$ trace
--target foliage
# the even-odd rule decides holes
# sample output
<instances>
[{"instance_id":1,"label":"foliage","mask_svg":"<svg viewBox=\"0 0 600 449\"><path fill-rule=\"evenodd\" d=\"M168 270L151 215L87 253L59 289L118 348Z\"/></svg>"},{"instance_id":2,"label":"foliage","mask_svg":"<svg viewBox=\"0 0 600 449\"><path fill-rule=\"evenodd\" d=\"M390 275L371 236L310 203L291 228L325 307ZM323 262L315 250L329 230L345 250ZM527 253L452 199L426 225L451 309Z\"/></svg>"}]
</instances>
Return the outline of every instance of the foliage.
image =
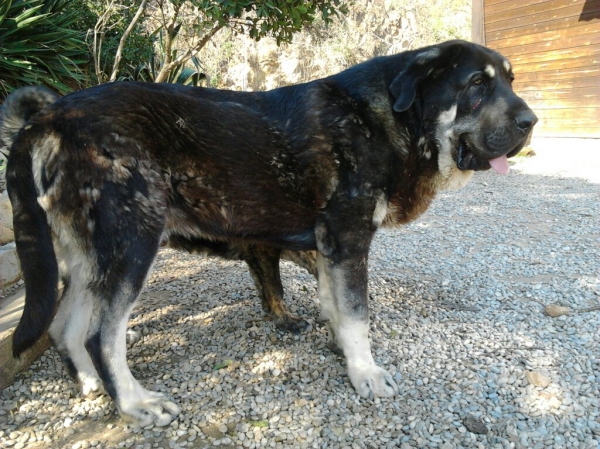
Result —
<instances>
[{"instance_id":1,"label":"foliage","mask_svg":"<svg viewBox=\"0 0 600 449\"><path fill-rule=\"evenodd\" d=\"M116 79L119 81L157 82L157 77L164 63L158 55L154 55L148 63L141 64L135 67L131 67ZM167 78L162 82L186 85L199 86L202 80L206 79L206 75L202 73L200 63L196 56L190 59L195 68L187 67L183 64L176 65L169 73ZM176 50L174 57L177 57Z\"/></svg>"},{"instance_id":2,"label":"foliage","mask_svg":"<svg viewBox=\"0 0 600 449\"><path fill-rule=\"evenodd\" d=\"M141 0L85 0L81 1L74 1L70 8L78 17L73 26L84 34L90 53L90 60L99 65L90 70L88 84L97 84L108 80L114 61L121 36L133 18ZM145 21L140 20L127 42L127 46L123 50L121 66L128 67L134 67L152 58L154 53L154 38L145 25ZM94 44L98 45L97 49Z\"/></svg>"},{"instance_id":3,"label":"foliage","mask_svg":"<svg viewBox=\"0 0 600 449\"><path fill-rule=\"evenodd\" d=\"M310 24L318 17L329 23L336 14L347 12L347 7L339 0L316 0L308 2L296 0L169 0L158 0L158 20L165 37L164 54L164 64L157 77L157 81L163 81L174 67L187 61L198 54L220 29L227 28L239 33L248 35L257 41L266 36L273 36L278 44L291 41L293 34ZM181 48L176 59L171 59L177 44Z\"/></svg>"},{"instance_id":4,"label":"foliage","mask_svg":"<svg viewBox=\"0 0 600 449\"><path fill-rule=\"evenodd\" d=\"M88 60L86 48L79 32L72 28L77 17L67 11L71 0L0 0L0 74L0 97L4 97L12 91L21 86L31 84L44 84L61 93L65 93L80 85L85 78L81 68Z\"/></svg>"},{"instance_id":5,"label":"foliage","mask_svg":"<svg viewBox=\"0 0 600 449\"><path fill-rule=\"evenodd\" d=\"M318 17L301 31L294 35L293 44L276 45L276 40L268 37L258 42L227 30L215 37L212 45L207 46L202 54L202 64L212 87L259 90L268 89L288 84L302 82L330 75L372 57L392 54L454 38L470 39L471 0L369 0L364 2L347 2L347 11L341 19L327 23Z\"/></svg>"},{"instance_id":6,"label":"foliage","mask_svg":"<svg viewBox=\"0 0 600 449\"><path fill-rule=\"evenodd\" d=\"M340 0L319 0L307 2L300 0L260 0L256 1L248 0L192 0L192 4L205 14L205 23L219 24L223 25L229 24L240 33L247 34L256 41L267 36L273 36L279 44L292 41L293 35L304 27L312 23L318 16L328 24L339 13L347 13L347 6Z\"/></svg>"}]
</instances>

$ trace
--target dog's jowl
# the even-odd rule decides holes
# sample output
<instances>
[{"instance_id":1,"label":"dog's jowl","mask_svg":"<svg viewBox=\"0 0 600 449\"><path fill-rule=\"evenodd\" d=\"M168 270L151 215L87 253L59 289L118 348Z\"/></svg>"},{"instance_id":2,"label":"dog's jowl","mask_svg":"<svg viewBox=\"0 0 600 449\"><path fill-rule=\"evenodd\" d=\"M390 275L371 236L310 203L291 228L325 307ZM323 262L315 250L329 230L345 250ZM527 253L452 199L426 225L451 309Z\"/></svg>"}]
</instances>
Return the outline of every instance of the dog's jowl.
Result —
<instances>
[{"instance_id":1,"label":"dog's jowl","mask_svg":"<svg viewBox=\"0 0 600 449\"><path fill-rule=\"evenodd\" d=\"M512 90L510 64L497 52L462 41L452 41L417 50L371 60L328 78L266 92L246 93L158 84L114 83L91 88L60 98L41 88L25 88L11 95L3 105L0 137L10 148L6 180L13 207L16 242L26 287L25 311L14 336L14 352L17 357L48 329L55 345L85 395L104 389L114 400L122 417L140 425L168 423L180 410L165 396L143 389L127 366L125 338L128 318L162 242L191 251L206 251L247 260L266 308L282 327L301 331L306 322L290 315L283 304L278 267L281 251L303 251L308 268L314 250L322 317L329 329L332 346L344 354L351 383L362 397L395 395L398 389L391 376L372 359L368 334L367 271L370 242L378 227L405 224L424 212L439 190L463 187L475 171L492 168L502 174L508 172L508 158L519 152L538 118ZM64 278L64 293L58 302L57 283Z\"/></svg>"}]
</instances>

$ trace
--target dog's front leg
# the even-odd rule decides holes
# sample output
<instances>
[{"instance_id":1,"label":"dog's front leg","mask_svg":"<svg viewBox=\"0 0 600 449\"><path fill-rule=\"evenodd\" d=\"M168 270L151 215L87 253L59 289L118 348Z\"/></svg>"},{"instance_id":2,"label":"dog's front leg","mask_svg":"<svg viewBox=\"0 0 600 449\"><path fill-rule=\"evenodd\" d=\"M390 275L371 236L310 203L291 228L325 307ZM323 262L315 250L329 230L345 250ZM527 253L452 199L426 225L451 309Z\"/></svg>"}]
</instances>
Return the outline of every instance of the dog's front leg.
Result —
<instances>
[{"instance_id":1,"label":"dog's front leg","mask_svg":"<svg viewBox=\"0 0 600 449\"><path fill-rule=\"evenodd\" d=\"M333 344L337 346L345 356L350 380L361 397L371 397L376 396L383 397L392 396L398 391L398 387L389 373L376 364L372 356L368 334L369 330L367 283L367 254L335 262L319 253L317 257L319 295L321 303L321 312L323 320L327 322Z\"/></svg>"}]
</instances>

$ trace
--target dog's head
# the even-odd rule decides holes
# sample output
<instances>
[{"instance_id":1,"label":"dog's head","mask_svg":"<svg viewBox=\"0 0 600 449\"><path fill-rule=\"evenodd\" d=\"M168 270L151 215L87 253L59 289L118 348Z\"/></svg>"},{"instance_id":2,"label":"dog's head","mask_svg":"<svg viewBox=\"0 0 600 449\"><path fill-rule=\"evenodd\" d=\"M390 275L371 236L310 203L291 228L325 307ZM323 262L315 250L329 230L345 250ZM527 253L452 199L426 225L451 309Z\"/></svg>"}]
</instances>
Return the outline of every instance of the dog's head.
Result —
<instances>
[{"instance_id":1,"label":"dog's head","mask_svg":"<svg viewBox=\"0 0 600 449\"><path fill-rule=\"evenodd\" d=\"M462 41L451 41L414 52L402 71L390 84L390 92L394 99L393 110L399 114L412 109L417 114L425 140L434 144L438 152L438 164L441 172L448 175L457 170L486 170L492 167L501 174L508 171L507 159L517 154L524 146L537 118L524 101L513 92L511 85L514 78L509 61L497 52L478 45Z\"/></svg>"}]
</instances>

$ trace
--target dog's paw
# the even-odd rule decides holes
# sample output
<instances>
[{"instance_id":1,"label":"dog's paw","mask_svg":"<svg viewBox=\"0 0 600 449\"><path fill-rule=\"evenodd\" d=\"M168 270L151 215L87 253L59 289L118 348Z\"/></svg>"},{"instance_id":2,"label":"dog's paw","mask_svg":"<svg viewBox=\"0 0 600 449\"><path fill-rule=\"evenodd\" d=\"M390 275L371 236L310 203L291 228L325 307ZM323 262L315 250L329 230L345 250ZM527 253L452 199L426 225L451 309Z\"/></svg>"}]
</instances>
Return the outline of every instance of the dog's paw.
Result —
<instances>
[{"instance_id":1,"label":"dog's paw","mask_svg":"<svg viewBox=\"0 0 600 449\"><path fill-rule=\"evenodd\" d=\"M80 382L81 394L89 399L93 399L105 393L104 387L102 381L98 377L88 376L80 376Z\"/></svg>"},{"instance_id":2,"label":"dog's paw","mask_svg":"<svg viewBox=\"0 0 600 449\"><path fill-rule=\"evenodd\" d=\"M118 406L119 413L124 420L138 427L145 427L152 424L162 427L168 425L180 412L179 407L165 396L160 393L144 390L144 393L138 396L137 400L121 400Z\"/></svg>"},{"instance_id":3,"label":"dog's paw","mask_svg":"<svg viewBox=\"0 0 600 449\"><path fill-rule=\"evenodd\" d=\"M387 371L373 364L349 368L349 377L352 383L359 395L365 398L382 397L391 397L398 393L398 387L393 378Z\"/></svg>"},{"instance_id":4,"label":"dog's paw","mask_svg":"<svg viewBox=\"0 0 600 449\"><path fill-rule=\"evenodd\" d=\"M306 331L310 329L311 326L309 322L299 317L290 314L290 315L277 316L273 316L273 320L277 328L283 331L292 333L293 334L299 334Z\"/></svg>"}]
</instances>

